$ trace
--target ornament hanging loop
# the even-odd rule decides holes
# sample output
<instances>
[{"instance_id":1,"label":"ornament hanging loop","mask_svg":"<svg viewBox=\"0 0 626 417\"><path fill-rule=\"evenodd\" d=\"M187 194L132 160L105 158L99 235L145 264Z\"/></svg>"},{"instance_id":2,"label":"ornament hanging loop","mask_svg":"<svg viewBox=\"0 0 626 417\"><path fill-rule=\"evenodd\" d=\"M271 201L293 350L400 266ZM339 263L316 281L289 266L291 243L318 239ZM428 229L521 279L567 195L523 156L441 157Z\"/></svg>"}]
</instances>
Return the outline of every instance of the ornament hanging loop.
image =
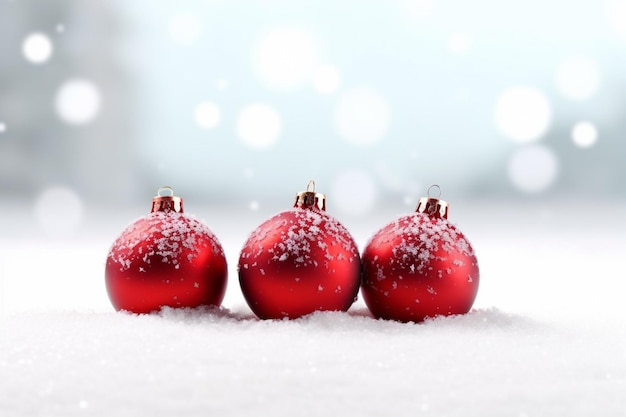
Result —
<instances>
[{"instance_id":1,"label":"ornament hanging loop","mask_svg":"<svg viewBox=\"0 0 626 417\"><path fill-rule=\"evenodd\" d=\"M433 184L428 188L427 193L428 197L422 197L419 201L415 212L427 214L430 218L438 218L447 219L448 215L448 211L449 205L446 201L440 199L441 195L441 188L438 184ZM437 198L431 197L430 195L432 188L436 188L438 190L438 194Z\"/></svg>"},{"instance_id":2,"label":"ornament hanging loop","mask_svg":"<svg viewBox=\"0 0 626 417\"><path fill-rule=\"evenodd\" d=\"M173 197L174 195L174 191L172 187L167 185L163 185L165 186L162 186L158 189L157 194L158 197L164 197L163 192L168 192L170 197Z\"/></svg>"},{"instance_id":3,"label":"ornament hanging loop","mask_svg":"<svg viewBox=\"0 0 626 417\"><path fill-rule=\"evenodd\" d=\"M159 188L157 192L157 196L153 197L152 204L151 212L163 212L170 213L168 212L182 213L184 212L183 207L183 202L182 198L174 195L174 191L172 187L167 185ZM169 195L163 195L163 193L169 193Z\"/></svg>"},{"instance_id":4,"label":"ornament hanging loop","mask_svg":"<svg viewBox=\"0 0 626 417\"><path fill-rule=\"evenodd\" d=\"M326 209L326 204L325 202L326 198L325 194L315 192L315 180L310 180L307 184L305 191L297 192L294 207L307 208L315 208L325 212Z\"/></svg>"},{"instance_id":5,"label":"ornament hanging loop","mask_svg":"<svg viewBox=\"0 0 626 417\"><path fill-rule=\"evenodd\" d=\"M441 195L441 187L437 184L433 184L428 188L427 193L428 198L433 198L440 199ZM432 197L431 194L431 190L434 188L436 188L438 192L438 193L437 197Z\"/></svg>"}]
</instances>

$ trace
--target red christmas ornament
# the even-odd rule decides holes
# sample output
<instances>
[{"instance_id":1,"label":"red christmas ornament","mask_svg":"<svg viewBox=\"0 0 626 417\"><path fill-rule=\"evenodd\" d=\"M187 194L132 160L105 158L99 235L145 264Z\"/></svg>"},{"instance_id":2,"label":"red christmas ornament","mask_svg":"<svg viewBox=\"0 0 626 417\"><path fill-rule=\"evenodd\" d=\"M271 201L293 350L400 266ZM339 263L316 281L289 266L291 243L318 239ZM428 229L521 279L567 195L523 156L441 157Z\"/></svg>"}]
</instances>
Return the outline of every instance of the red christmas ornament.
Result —
<instances>
[{"instance_id":1,"label":"red christmas ornament","mask_svg":"<svg viewBox=\"0 0 626 417\"><path fill-rule=\"evenodd\" d=\"M263 223L250 235L241 252L238 265L239 279L243 294L252 311L259 317L265 319L297 318L315 311L347 311L354 301L358 293L360 280L360 259L357 246L348 231L335 219L325 212L325 195L315 192L315 184L310 180L306 191L297 194L294 208L277 214Z\"/></svg>"},{"instance_id":2,"label":"red christmas ornament","mask_svg":"<svg viewBox=\"0 0 626 417\"><path fill-rule=\"evenodd\" d=\"M473 304L478 291L479 279L478 263L471 245L462 233L447 220L448 203L439 199L430 197L420 199L415 214L403 216L379 230L368 243L363 254L363 279L361 290L365 303L375 317L406 322L411 321L418 322L430 317L467 313Z\"/></svg>"},{"instance_id":3,"label":"red christmas ornament","mask_svg":"<svg viewBox=\"0 0 626 417\"><path fill-rule=\"evenodd\" d=\"M196 307L202 305L220 305L225 293L227 282L227 265L223 250L218 240L206 225L194 217L184 213L182 198L174 196L171 187L162 187L153 199L151 213L128 226L113 244L108 254L105 272L106 289L115 310L124 310L136 313L147 313L158 310L163 306L176 307ZM161 192L170 191L171 196L162 196Z\"/></svg>"}]
</instances>

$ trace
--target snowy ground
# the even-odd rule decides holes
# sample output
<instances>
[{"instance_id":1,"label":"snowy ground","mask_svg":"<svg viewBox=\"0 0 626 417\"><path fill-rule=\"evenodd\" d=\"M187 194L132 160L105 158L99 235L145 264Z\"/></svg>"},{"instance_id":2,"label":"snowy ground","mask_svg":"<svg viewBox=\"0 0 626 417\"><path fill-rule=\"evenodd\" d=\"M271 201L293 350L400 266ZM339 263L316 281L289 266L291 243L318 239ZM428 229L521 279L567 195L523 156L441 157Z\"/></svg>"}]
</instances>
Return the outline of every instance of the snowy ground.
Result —
<instances>
[{"instance_id":1,"label":"snowy ground","mask_svg":"<svg viewBox=\"0 0 626 417\"><path fill-rule=\"evenodd\" d=\"M229 286L223 310L167 311L157 315L139 316L113 312L107 299L103 279L104 257L115 236L141 211L112 217L97 213L86 219L86 230L72 237L45 237L27 226L28 217L4 216L0 229L0 408L1 416L147 415L321 415L546 416L625 415L626 406L626 312L623 262L626 245L626 206L614 204L583 208L574 204L517 206L453 205L450 216L476 248L481 270L481 285L474 309L469 315L432 320L422 324L403 324L372 319L361 300L347 313L320 313L294 321L259 321L252 316L240 295L235 268L237 255L248 233L271 213L193 213L206 219L225 247L229 262ZM375 218L345 222L362 249L366 239L394 215L382 214ZM229 217L233 222L216 222Z\"/></svg>"}]
</instances>

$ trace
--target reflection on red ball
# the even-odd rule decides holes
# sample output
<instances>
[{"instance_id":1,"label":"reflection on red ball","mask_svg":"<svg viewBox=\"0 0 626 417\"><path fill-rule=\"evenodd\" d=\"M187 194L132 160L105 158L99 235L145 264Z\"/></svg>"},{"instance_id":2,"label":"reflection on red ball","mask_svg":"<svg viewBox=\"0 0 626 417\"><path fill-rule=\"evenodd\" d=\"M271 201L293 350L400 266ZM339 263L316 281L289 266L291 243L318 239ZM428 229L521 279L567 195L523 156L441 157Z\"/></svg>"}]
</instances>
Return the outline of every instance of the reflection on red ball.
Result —
<instances>
[{"instance_id":1,"label":"reflection on red ball","mask_svg":"<svg viewBox=\"0 0 626 417\"><path fill-rule=\"evenodd\" d=\"M375 234L365 248L363 255L363 279L361 291L366 304L375 317L407 322L412 321L419 322L428 317L443 315L463 314L469 311L477 294L479 282L479 272L477 260L470 244L461 232L444 218L435 218L422 213L415 213L401 218L383 228Z\"/></svg>"},{"instance_id":2,"label":"reflection on red ball","mask_svg":"<svg viewBox=\"0 0 626 417\"><path fill-rule=\"evenodd\" d=\"M314 207L297 207L278 214L261 224L251 235L245 244L240 255L238 267L241 288L248 305L257 316L264 319L296 318L317 311L347 311L358 294L360 279L360 259L357 247L349 232L335 219Z\"/></svg>"},{"instance_id":3,"label":"reflection on red ball","mask_svg":"<svg viewBox=\"0 0 626 417\"><path fill-rule=\"evenodd\" d=\"M227 283L227 265L223 250L219 242L207 226L195 218L184 213L171 211L167 212L155 211L128 226L114 243L107 257L105 273L106 288L110 299L116 310L124 310L136 313L147 313L158 310L162 307L196 307L202 305L220 305L224 297Z\"/></svg>"}]
</instances>

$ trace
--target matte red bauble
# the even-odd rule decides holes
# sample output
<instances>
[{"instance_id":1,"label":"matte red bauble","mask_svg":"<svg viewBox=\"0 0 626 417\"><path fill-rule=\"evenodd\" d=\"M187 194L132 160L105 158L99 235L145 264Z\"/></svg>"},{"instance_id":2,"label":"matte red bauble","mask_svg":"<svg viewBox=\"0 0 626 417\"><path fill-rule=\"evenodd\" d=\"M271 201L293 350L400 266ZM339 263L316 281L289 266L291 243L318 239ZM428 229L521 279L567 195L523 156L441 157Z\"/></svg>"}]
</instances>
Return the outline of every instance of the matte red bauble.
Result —
<instances>
[{"instance_id":1,"label":"matte red bauble","mask_svg":"<svg viewBox=\"0 0 626 417\"><path fill-rule=\"evenodd\" d=\"M346 311L353 303L358 293L360 281L360 259L357 246L348 231L335 219L325 212L325 195L315 192L314 183L310 181L306 191L297 194L294 208L277 214L263 223L250 235L241 252L238 265L239 279L243 294L252 311L259 317L265 319L297 318L315 311ZM313 190L308 190L312 184Z\"/></svg>"},{"instance_id":2,"label":"matte red bauble","mask_svg":"<svg viewBox=\"0 0 626 417\"><path fill-rule=\"evenodd\" d=\"M153 199L151 213L129 225L115 241L108 254L105 272L106 289L115 310L124 310L136 313L147 313L158 310L163 307L197 307L203 305L219 306L224 298L227 282L227 265L223 250L218 240L206 225L194 217L183 212L183 200L179 197L175 197L170 187L162 187ZM166 190L171 191L170 197L160 195Z\"/></svg>"},{"instance_id":3,"label":"matte red bauble","mask_svg":"<svg viewBox=\"0 0 626 417\"><path fill-rule=\"evenodd\" d=\"M447 220L448 203L440 199L428 197L420 199L416 213L404 216L387 225L377 232L367 244L363 254L363 280L361 290L365 303L375 317L406 322L410 321L419 322L428 317L443 316L467 313L471 308L476 297L479 283L479 268L472 246L462 233Z\"/></svg>"}]
</instances>

